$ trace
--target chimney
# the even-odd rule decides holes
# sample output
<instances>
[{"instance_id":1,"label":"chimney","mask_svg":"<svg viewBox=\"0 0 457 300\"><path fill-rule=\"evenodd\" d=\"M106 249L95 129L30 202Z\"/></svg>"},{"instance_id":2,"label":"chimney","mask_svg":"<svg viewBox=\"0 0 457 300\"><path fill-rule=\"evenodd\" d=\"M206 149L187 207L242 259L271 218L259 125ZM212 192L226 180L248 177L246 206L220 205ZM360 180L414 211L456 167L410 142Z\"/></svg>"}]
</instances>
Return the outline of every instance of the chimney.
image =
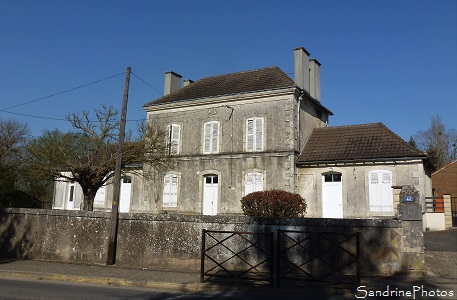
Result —
<instances>
[{"instance_id":1,"label":"chimney","mask_svg":"<svg viewBox=\"0 0 457 300\"><path fill-rule=\"evenodd\" d=\"M310 92L309 68L309 54L304 47L294 48L294 78L295 84L299 87L303 89L308 93Z\"/></svg>"},{"instance_id":2,"label":"chimney","mask_svg":"<svg viewBox=\"0 0 457 300\"><path fill-rule=\"evenodd\" d=\"M193 83L195 81L188 79L183 81L183 86L185 87Z\"/></svg>"},{"instance_id":3,"label":"chimney","mask_svg":"<svg viewBox=\"0 0 457 300\"><path fill-rule=\"evenodd\" d=\"M311 59L310 62L310 96L314 98L315 100L320 101L320 68L321 64L316 60L318 59Z\"/></svg>"},{"instance_id":4,"label":"chimney","mask_svg":"<svg viewBox=\"0 0 457 300\"><path fill-rule=\"evenodd\" d=\"M182 76L178 74L171 71L165 73L164 95L165 96L181 88L181 80Z\"/></svg>"}]
</instances>

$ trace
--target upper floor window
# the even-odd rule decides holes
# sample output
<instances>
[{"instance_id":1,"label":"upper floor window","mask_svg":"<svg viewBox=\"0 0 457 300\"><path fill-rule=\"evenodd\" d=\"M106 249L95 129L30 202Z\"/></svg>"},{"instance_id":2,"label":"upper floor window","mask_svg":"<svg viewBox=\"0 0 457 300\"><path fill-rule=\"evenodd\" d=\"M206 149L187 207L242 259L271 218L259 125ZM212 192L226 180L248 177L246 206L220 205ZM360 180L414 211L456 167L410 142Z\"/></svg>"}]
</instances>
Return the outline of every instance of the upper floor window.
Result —
<instances>
[{"instance_id":1,"label":"upper floor window","mask_svg":"<svg viewBox=\"0 0 457 300\"><path fill-rule=\"evenodd\" d=\"M262 151L264 147L264 117L254 117L246 119L246 151Z\"/></svg>"},{"instance_id":2,"label":"upper floor window","mask_svg":"<svg viewBox=\"0 0 457 300\"><path fill-rule=\"evenodd\" d=\"M169 124L167 127L167 136L168 154L170 155L179 153L180 143L180 125L178 124Z\"/></svg>"},{"instance_id":3,"label":"upper floor window","mask_svg":"<svg viewBox=\"0 0 457 300\"><path fill-rule=\"evenodd\" d=\"M203 153L206 154L218 153L219 151L219 122L217 121L212 121L204 124L204 138Z\"/></svg>"}]
</instances>

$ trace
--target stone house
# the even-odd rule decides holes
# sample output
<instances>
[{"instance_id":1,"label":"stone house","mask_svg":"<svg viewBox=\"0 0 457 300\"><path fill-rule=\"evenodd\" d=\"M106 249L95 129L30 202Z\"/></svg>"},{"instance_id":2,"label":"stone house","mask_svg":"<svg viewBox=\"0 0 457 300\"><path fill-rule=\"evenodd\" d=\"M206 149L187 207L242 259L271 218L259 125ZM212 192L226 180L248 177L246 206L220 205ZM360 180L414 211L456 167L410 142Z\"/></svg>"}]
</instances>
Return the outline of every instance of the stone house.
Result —
<instances>
[{"instance_id":1,"label":"stone house","mask_svg":"<svg viewBox=\"0 0 457 300\"><path fill-rule=\"evenodd\" d=\"M278 67L272 67L230 74L204 78L195 82L186 81L181 89L181 76L172 72L166 73L165 84L165 96L144 105L149 126L168 132L169 152L174 156L174 167L161 174L156 174L156 180L145 180L144 210L152 212L169 212L211 215L222 214L236 214L241 212L240 199L250 192L269 189L279 189L298 193L297 167L295 162L309 135L314 128L326 127L331 111L320 103L320 63L314 59L309 59L309 53L303 48L295 48L294 53L294 81Z\"/></svg>"},{"instance_id":2,"label":"stone house","mask_svg":"<svg viewBox=\"0 0 457 300\"><path fill-rule=\"evenodd\" d=\"M426 196L431 196L432 192L431 181L431 167L427 155L413 147L381 123L320 128L314 129L297 162L300 194L308 201L307 216L312 217L337 218L349 218L395 216L399 199L398 194L403 185L413 185L419 193L422 205L424 206Z\"/></svg>"},{"instance_id":3,"label":"stone house","mask_svg":"<svg viewBox=\"0 0 457 300\"><path fill-rule=\"evenodd\" d=\"M272 67L204 78L197 81L186 80L182 86L182 76L169 71L165 75L165 95L144 105L149 126L167 133L168 152L173 156L172 167L159 173L146 164L142 170L146 177L132 176L128 203L120 206L120 212L177 213L210 215L242 213L240 199L253 191L279 189L300 194L307 200L307 217L344 218L369 218L395 215L399 192L402 185L414 185L420 194L421 202L432 193L430 177L431 171L426 154L412 147L381 123L334 127L328 127L329 116L334 114L320 102L320 63L315 59L309 59L309 53L303 48L295 48L294 53L294 80L278 67ZM54 208L69 209L78 208L78 187L73 187L75 195L71 197L72 183L56 181ZM112 187L108 185L96 199L94 208L98 210L111 210Z\"/></svg>"}]
</instances>

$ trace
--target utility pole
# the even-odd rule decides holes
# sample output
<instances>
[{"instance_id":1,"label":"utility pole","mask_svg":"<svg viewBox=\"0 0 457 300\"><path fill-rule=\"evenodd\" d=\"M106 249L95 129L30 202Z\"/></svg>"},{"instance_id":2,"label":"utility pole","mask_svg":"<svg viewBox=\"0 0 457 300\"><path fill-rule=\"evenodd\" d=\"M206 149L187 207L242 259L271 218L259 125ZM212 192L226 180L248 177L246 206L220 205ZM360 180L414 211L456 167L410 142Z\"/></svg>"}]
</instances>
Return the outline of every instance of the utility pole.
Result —
<instances>
[{"instance_id":1,"label":"utility pole","mask_svg":"<svg viewBox=\"0 0 457 300\"><path fill-rule=\"evenodd\" d=\"M131 68L127 67L124 91L120 124L119 137L117 152L115 172L114 181L114 188L113 195L111 216L110 221L110 228L108 244L107 265L111 265L115 264L117 240L119 208L121 178L122 154L125 136L125 128L127 108L128 97L129 87Z\"/></svg>"}]
</instances>

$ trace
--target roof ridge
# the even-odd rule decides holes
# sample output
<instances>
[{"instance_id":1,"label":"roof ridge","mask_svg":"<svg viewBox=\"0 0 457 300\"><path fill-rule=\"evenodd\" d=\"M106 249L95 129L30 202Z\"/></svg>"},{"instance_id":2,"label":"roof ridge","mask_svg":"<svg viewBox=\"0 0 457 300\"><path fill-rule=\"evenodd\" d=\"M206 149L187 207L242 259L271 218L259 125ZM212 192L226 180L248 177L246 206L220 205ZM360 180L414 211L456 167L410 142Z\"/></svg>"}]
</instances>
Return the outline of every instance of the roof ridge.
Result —
<instances>
[{"instance_id":1,"label":"roof ridge","mask_svg":"<svg viewBox=\"0 0 457 300\"><path fill-rule=\"evenodd\" d=\"M380 124L386 126L381 122L376 122L374 123L355 124L345 125L332 126L322 127L316 129L329 129L342 128L357 127L370 126L374 125L378 125Z\"/></svg>"},{"instance_id":2,"label":"roof ridge","mask_svg":"<svg viewBox=\"0 0 457 300\"><path fill-rule=\"evenodd\" d=\"M195 81L195 82L201 80L209 78L215 78L227 76L232 75L244 74L247 73L259 71L269 69L276 69L276 68L280 70L285 74L283 70L277 66L272 66L268 67L260 68L248 70L235 72L223 74L216 75L203 77Z\"/></svg>"}]
</instances>

